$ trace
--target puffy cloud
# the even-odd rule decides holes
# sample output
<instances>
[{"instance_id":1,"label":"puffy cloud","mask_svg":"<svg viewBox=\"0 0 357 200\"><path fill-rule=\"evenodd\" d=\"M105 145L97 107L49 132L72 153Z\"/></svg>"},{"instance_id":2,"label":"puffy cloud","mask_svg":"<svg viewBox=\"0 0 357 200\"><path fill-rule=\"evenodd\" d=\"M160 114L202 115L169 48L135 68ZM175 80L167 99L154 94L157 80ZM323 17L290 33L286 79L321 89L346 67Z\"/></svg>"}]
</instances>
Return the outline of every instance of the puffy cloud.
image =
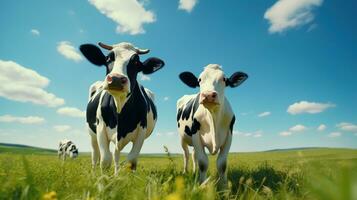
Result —
<instances>
[{"instance_id":1,"label":"puffy cloud","mask_svg":"<svg viewBox=\"0 0 357 200\"><path fill-rule=\"evenodd\" d=\"M260 117L265 117L271 115L271 112L264 112L262 113L261 113L257 116Z\"/></svg>"},{"instance_id":2,"label":"puffy cloud","mask_svg":"<svg viewBox=\"0 0 357 200\"><path fill-rule=\"evenodd\" d=\"M290 132L301 132L306 130L307 128L304 126L300 124L296 125L290 128L289 129Z\"/></svg>"},{"instance_id":3,"label":"puffy cloud","mask_svg":"<svg viewBox=\"0 0 357 200\"><path fill-rule=\"evenodd\" d=\"M263 136L263 132L262 130L258 130L253 132L244 132L236 130L233 130L233 135L241 136L250 137L258 138Z\"/></svg>"},{"instance_id":4,"label":"puffy cloud","mask_svg":"<svg viewBox=\"0 0 357 200\"><path fill-rule=\"evenodd\" d=\"M117 23L116 32L121 33L127 33L133 35L145 33L143 26L146 23L152 23L156 20L153 12L145 9L143 3L136 0L89 0L89 2L97 8L104 15L112 20Z\"/></svg>"},{"instance_id":5,"label":"puffy cloud","mask_svg":"<svg viewBox=\"0 0 357 200\"><path fill-rule=\"evenodd\" d=\"M179 4L178 9L188 11L186 12L191 12L195 6L198 2L198 0L179 0Z\"/></svg>"},{"instance_id":6,"label":"puffy cloud","mask_svg":"<svg viewBox=\"0 0 357 200\"><path fill-rule=\"evenodd\" d=\"M297 114L305 113L314 114L322 112L327 109L330 108L335 107L335 105L330 103L320 103L304 101L300 101L291 105L288 107L287 112L294 115Z\"/></svg>"},{"instance_id":7,"label":"puffy cloud","mask_svg":"<svg viewBox=\"0 0 357 200\"><path fill-rule=\"evenodd\" d=\"M63 115L73 117L78 117L80 118L85 117L85 112L80 110L80 109L73 107L62 107L57 110L57 113Z\"/></svg>"},{"instance_id":8,"label":"puffy cloud","mask_svg":"<svg viewBox=\"0 0 357 200\"><path fill-rule=\"evenodd\" d=\"M283 32L283 31L299 26L305 25L311 23L314 19L314 15L312 12L313 9L320 6L323 2L323 0L279 0L271 7L264 13L264 18L268 20L270 24L269 31L271 33Z\"/></svg>"},{"instance_id":9,"label":"puffy cloud","mask_svg":"<svg viewBox=\"0 0 357 200\"><path fill-rule=\"evenodd\" d=\"M158 132L157 131L156 136L174 136L179 134L173 131L169 131L167 132Z\"/></svg>"},{"instance_id":10,"label":"puffy cloud","mask_svg":"<svg viewBox=\"0 0 357 200\"><path fill-rule=\"evenodd\" d=\"M45 119L41 117L35 116L20 117L9 115L2 115L4 116L0 116L0 122L13 123L15 122L25 124L40 124L44 122L45 120Z\"/></svg>"},{"instance_id":11,"label":"puffy cloud","mask_svg":"<svg viewBox=\"0 0 357 200\"><path fill-rule=\"evenodd\" d=\"M323 131L327 128L325 124L322 124L318 126L317 130L319 131Z\"/></svg>"},{"instance_id":12,"label":"puffy cloud","mask_svg":"<svg viewBox=\"0 0 357 200\"><path fill-rule=\"evenodd\" d=\"M65 132L70 130L71 128L71 126L67 125L56 125L53 127L56 132Z\"/></svg>"},{"instance_id":13,"label":"puffy cloud","mask_svg":"<svg viewBox=\"0 0 357 200\"><path fill-rule=\"evenodd\" d=\"M56 97L55 95L44 90L48 85L50 81L47 77L42 76L35 71L31 69L25 67L15 62L11 61L6 61L0 60L0 96L5 98L11 100L22 102L31 102L35 104L44 105L50 107L55 107L65 104L64 99Z\"/></svg>"},{"instance_id":14,"label":"puffy cloud","mask_svg":"<svg viewBox=\"0 0 357 200\"><path fill-rule=\"evenodd\" d=\"M143 74L139 74L141 82L142 81L149 81L152 79L148 76Z\"/></svg>"},{"instance_id":15,"label":"puffy cloud","mask_svg":"<svg viewBox=\"0 0 357 200\"><path fill-rule=\"evenodd\" d=\"M60 42L59 42L57 47L57 51L61 54L66 58L74 61L77 62L81 61L83 59L81 55L80 55L76 49L70 42L66 41L62 41Z\"/></svg>"},{"instance_id":16,"label":"puffy cloud","mask_svg":"<svg viewBox=\"0 0 357 200\"><path fill-rule=\"evenodd\" d=\"M357 125L355 124L344 122L337 124L336 126L342 130L343 131L353 132L357 132Z\"/></svg>"},{"instance_id":17,"label":"puffy cloud","mask_svg":"<svg viewBox=\"0 0 357 200\"><path fill-rule=\"evenodd\" d=\"M341 132L332 132L327 136L332 138L336 137L340 137L342 135Z\"/></svg>"},{"instance_id":18,"label":"puffy cloud","mask_svg":"<svg viewBox=\"0 0 357 200\"><path fill-rule=\"evenodd\" d=\"M278 134L281 136L288 136L292 135L292 132L287 131L283 131Z\"/></svg>"},{"instance_id":19,"label":"puffy cloud","mask_svg":"<svg viewBox=\"0 0 357 200\"><path fill-rule=\"evenodd\" d=\"M39 36L40 35L40 31L36 29L31 29L30 32L32 35Z\"/></svg>"},{"instance_id":20,"label":"puffy cloud","mask_svg":"<svg viewBox=\"0 0 357 200\"><path fill-rule=\"evenodd\" d=\"M167 97L166 95L163 99L164 101L168 101L169 99L168 95Z\"/></svg>"},{"instance_id":21,"label":"puffy cloud","mask_svg":"<svg viewBox=\"0 0 357 200\"><path fill-rule=\"evenodd\" d=\"M288 131L283 131L278 134L281 136L290 136L298 132L302 132L308 129L304 126L300 124L298 124L292 127L290 127Z\"/></svg>"}]
</instances>

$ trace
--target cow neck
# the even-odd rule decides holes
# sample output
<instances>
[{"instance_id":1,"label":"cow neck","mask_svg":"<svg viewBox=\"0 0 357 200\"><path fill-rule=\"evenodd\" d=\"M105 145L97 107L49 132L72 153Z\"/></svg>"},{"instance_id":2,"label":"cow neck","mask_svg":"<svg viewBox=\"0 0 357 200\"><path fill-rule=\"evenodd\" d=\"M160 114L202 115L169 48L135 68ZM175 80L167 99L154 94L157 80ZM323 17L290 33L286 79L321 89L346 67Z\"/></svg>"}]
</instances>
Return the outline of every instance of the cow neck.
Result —
<instances>
[{"instance_id":1,"label":"cow neck","mask_svg":"<svg viewBox=\"0 0 357 200\"><path fill-rule=\"evenodd\" d=\"M218 146L217 148L217 143L220 144L220 141L218 141L220 138L218 133L217 135L217 132L218 124L221 123L223 117L224 111L224 106L225 100L221 101L219 106L213 109L210 109L206 108L208 111L209 115L208 117L210 125L214 126L210 130L210 134L212 137L212 146L213 144L212 152L211 152L213 155L217 153L219 148Z\"/></svg>"},{"instance_id":2,"label":"cow neck","mask_svg":"<svg viewBox=\"0 0 357 200\"><path fill-rule=\"evenodd\" d=\"M124 94L118 95L112 95L114 99L114 100L117 110L118 115L120 112L121 114L122 109L127 101L128 101L128 99L132 98L134 92L139 92L137 91L136 91L138 87L138 85L137 80L133 89L133 91L131 91L128 95Z\"/></svg>"}]
</instances>

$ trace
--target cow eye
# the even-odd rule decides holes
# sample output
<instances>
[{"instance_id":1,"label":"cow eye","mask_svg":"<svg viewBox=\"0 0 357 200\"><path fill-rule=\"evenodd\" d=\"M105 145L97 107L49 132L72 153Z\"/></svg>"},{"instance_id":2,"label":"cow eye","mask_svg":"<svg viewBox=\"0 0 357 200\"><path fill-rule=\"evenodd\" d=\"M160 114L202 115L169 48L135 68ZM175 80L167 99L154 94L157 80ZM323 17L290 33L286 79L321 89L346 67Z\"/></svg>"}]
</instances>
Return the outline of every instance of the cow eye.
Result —
<instances>
[{"instance_id":1,"label":"cow eye","mask_svg":"<svg viewBox=\"0 0 357 200\"><path fill-rule=\"evenodd\" d=\"M115 61L115 56L114 52L110 52L106 58L107 65L108 64L112 62Z\"/></svg>"},{"instance_id":2,"label":"cow eye","mask_svg":"<svg viewBox=\"0 0 357 200\"><path fill-rule=\"evenodd\" d=\"M224 82L226 82L226 78L224 76L222 80Z\"/></svg>"},{"instance_id":3,"label":"cow eye","mask_svg":"<svg viewBox=\"0 0 357 200\"><path fill-rule=\"evenodd\" d=\"M201 82L201 78L199 78L198 80L199 84Z\"/></svg>"}]
</instances>

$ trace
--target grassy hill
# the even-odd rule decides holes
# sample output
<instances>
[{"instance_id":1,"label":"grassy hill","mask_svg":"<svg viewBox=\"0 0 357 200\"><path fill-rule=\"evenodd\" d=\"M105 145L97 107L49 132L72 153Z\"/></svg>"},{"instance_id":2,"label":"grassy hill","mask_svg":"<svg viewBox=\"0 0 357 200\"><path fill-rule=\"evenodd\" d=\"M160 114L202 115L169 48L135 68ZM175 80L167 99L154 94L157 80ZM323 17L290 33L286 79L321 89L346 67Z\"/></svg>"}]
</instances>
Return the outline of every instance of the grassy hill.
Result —
<instances>
[{"instance_id":1,"label":"grassy hill","mask_svg":"<svg viewBox=\"0 0 357 200\"><path fill-rule=\"evenodd\" d=\"M57 152L56 150L43 148L36 147L25 145L18 144L0 143L0 153L10 153L29 154L52 154Z\"/></svg>"},{"instance_id":2,"label":"grassy hill","mask_svg":"<svg viewBox=\"0 0 357 200\"><path fill-rule=\"evenodd\" d=\"M228 160L228 185L224 187L218 185L217 180L215 162L216 156L210 156L209 174L210 178L206 185L200 186L197 182L196 175L191 171L186 174L182 174L182 157L176 155L169 157L165 155L144 155L139 158L138 168L136 172L129 171L126 165L122 165L121 170L118 176L113 176L113 167L102 174L98 168L92 172L89 154L82 154L76 159L63 162L57 158L54 150L14 145L2 145L0 147L0 199L124 199L253 199L320 199L326 200L341 199L348 200L357 199L357 194L355 187L357 180L357 150L345 149L318 148L246 153L230 153ZM122 155L120 161L124 161L126 155Z\"/></svg>"}]
</instances>

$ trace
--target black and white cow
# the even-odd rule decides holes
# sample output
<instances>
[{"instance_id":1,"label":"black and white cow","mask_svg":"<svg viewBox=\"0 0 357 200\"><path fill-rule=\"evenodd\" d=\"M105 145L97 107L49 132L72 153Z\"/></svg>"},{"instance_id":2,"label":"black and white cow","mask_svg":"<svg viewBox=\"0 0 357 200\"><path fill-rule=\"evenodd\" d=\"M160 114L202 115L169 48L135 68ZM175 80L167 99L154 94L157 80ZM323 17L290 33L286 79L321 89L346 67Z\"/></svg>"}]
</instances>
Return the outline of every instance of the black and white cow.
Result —
<instances>
[{"instance_id":1,"label":"black and white cow","mask_svg":"<svg viewBox=\"0 0 357 200\"><path fill-rule=\"evenodd\" d=\"M109 147L110 142L115 143L115 150L113 154L115 165L115 174L117 174L119 167L119 158L120 152L130 141L134 144L126 159L130 164L132 170L136 169L137 159L145 139L150 136L154 128L157 118L156 108L154 104L154 94L149 90L145 88L137 82L137 75L140 71L144 74L150 74L155 72L164 66L164 62L158 58L149 58L143 62L140 61L139 55L148 53L149 49L140 49L127 42L123 42L112 46L99 43L99 46L109 51L106 57L96 45L86 44L80 46L80 50L87 59L96 66L106 66L106 75L104 81L94 83L90 88L90 93L86 113L86 118L91 137L92 149L92 163L94 168L99 158L101 169L107 168L111 165L112 157Z\"/></svg>"},{"instance_id":2,"label":"black and white cow","mask_svg":"<svg viewBox=\"0 0 357 200\"><path fill-rule=\"evenodd\" d=\"M64 161L68 155L71 158L76 158L78 155L78 149L75 144L71 141L67 139L65 139L59 142L58 154L58 157L61 158L61 156Z\"/></svg>"},{"instance_id":3,"label":"black and white cow","mask_svg":"<svg viewBox=\"0 0 357 200\"><path fill-rule=\"evenodd\" d=\"M197 161L199 169L199 180L201 183L206 180L206 174L208 167L208 158L204 150L205 146L212 155L218 153L217 162L217 170L221 181L226 182L226 162L232 139L232 131L235 120L235 116L229 103L224 93L226 87L237 87L247 79L248 75L242 72L235 72L231 77L227 78L219 65L215 64L208 64L198 78L190 72L184 72L179 75L180 79L187 85L193 88L200 87L200 92L192 95L185 95L177 101L177 119L178 131L181 137L181 143L184 153L184 172L188 170L189 151L188 146L193 146L193 151L192 155L193 163L193 170L195 171Z\"/></svg>"}]
</instances>

